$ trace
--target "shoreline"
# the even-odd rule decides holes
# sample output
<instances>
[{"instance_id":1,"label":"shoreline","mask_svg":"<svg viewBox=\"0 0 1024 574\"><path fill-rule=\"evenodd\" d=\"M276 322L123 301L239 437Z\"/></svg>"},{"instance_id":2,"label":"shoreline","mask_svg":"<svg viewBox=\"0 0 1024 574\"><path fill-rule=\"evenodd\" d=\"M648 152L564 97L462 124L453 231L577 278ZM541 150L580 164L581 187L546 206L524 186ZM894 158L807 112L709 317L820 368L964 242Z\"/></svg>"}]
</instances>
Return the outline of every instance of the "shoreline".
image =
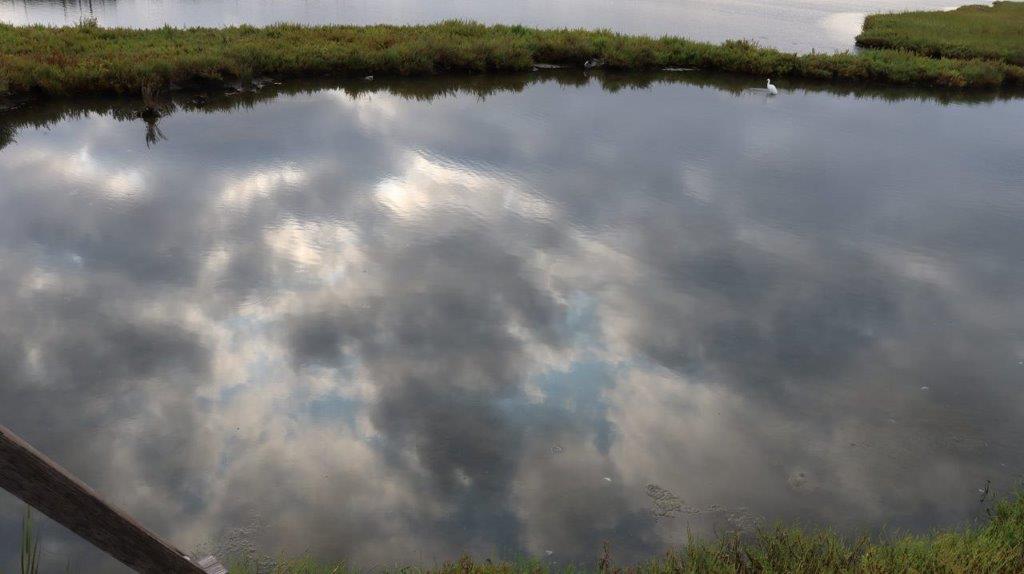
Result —
<instances>
[{"instance_id":1,"label":"shoreline","mask_svg":"<svg viewBox=\"0 0 1024 574\"><path fill-rule=\"evenodd\" d=\"M227 85L270 77L276 80L321 78L414 77L519 73L547 66L620 72L647 72L676 69L734 73L760 78L813 80L843 84L910 86L946 89L998 89L1024 86L1024 66L999 59L934 57L907 49L862 49L857 52L792 54L738 40L715 45L674 37L656 38L586 30L545 30L503 25L487 26L471 22L449 21L436 24L412 26L303 26L282 24L266 27L128 29L102 28L91 22L71 27L17 26L0 24L0 97L52 98L62 96L155 94L183 85Z\"/></svg>"},{"instance_id":2,"label":"shoreline","mask_svg":"<svg viewBox=\"0 0 1024 574\"><path fill-rule=\"evenodd\" d=\"M384 572L405 572L411 569L426 574L548 574L594 572L601 574L633 573L638 574L795 572L875 573L886 572L973 572L1010 573L1024 570L1024 499L1020 492L986 507L987 519L957 528L940 529L921 535L898 533L877 535L843 536L826 527L808 529L790 525L778 524L747 533L725 532L711 540L703 540L691 535L677 547L640 563L618 564L607 541L589 563L558 564L543 559L526 557L516 560L475 559L467 556L433 566L383 569ZM343 563L319 562L309 556L278 561L272 570L273 574L356 574L380 569L366 570ZM226 560L231 574L256 574L261 571L253 557L235 557Z\"/></svg>"}]
</instances>

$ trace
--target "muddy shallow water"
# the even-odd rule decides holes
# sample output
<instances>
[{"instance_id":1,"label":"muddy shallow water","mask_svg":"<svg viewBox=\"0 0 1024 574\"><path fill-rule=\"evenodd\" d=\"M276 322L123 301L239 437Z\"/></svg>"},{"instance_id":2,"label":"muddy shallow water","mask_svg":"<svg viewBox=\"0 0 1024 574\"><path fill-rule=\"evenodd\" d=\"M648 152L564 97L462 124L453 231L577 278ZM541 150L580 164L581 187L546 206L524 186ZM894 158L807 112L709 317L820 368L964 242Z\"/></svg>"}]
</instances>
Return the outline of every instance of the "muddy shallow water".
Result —
<instances>
[{"instance_id":1,"label":"muddy shallow water","mask_svg":"<svg viewBox=\"0 0 1024 574\"><path fill-rule=\"evenodd\" d=\"M502 0L88 0L0 0L0 21L14 23L74 24L85 18L94 18L104 26L144 27L181 26L263 25L279 22L365 24L386 23L399 24L430 23L446 19L468 19L488 23L520 24L544 27L567 27L606 28L621 32L661 35L668 34L715 42L731 39L747 39L792 52L851 50L865 14L907 10L936 10L958 5L950 0L621 0L528 0L513 2Z\"/></svg>"},{"instance_id":2,"label":"muddy shallow water","mask_svg":"<svg viewBox=\"0 0 1024 574\"><path fill-rule=\"evenodd\" d=\"M985 514L979 488L1003 495L1021 481L1024 355L1024 180L1023 101L944 102L907 92L844 93L791 88L770 99L754 80L655 81L647 86L574 74L534 77L281 87L280 93L178 110L150 126L102 103L83 110L40 108L6 116L0 169L0 420L182 548L344 558L364 566L432 562L462 554L507 557L527 553L555 562L589 560L607 539L622 560L644 557L697 535L783 520L832 525L844 531L952 526ZM117 570L52 525L44 524L45 563L78 571ZM15 541L22 506L0 495L0 540ZM12 569L15 544L4 545L0 567Z\"/></svg>"}]
</instances>

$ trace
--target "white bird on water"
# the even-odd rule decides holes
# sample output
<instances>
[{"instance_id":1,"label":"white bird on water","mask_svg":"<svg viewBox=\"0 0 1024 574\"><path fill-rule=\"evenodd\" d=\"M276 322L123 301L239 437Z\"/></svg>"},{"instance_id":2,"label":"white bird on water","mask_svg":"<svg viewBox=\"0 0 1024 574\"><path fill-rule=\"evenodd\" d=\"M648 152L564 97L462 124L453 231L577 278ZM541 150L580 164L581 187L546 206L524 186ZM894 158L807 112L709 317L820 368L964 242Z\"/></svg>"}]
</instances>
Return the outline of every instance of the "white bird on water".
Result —
<instances>
[{"instance_id":1,"label":"white bird on water","mask_svg":"<svg viewBox=\"0 0 1024 574\"><path fill-rule=\"evenodd\" d=\"M777 87L771 83L771 78L767 79L767 89L770 95L777 95L778 93Z\"/></svg>"}]
</instances>

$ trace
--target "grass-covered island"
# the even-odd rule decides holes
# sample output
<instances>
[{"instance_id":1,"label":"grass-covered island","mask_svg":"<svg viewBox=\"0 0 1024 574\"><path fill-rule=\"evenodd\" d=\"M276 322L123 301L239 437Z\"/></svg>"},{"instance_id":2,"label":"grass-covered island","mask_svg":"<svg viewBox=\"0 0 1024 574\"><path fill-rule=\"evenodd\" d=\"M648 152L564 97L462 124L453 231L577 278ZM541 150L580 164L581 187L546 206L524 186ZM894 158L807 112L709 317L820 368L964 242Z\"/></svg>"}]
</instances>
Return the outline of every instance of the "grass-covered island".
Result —
<instances>
[{"instance_id":1,"label":"grass-covered island","mask_svg":"<svg viewBox=\"0 0 1024 574\"><path fill-rule=\"evenodd\" d=\"M173 84L244 79L267 76L279 78L390 76L526 71L541 63L580 67L586 62L613 70L702 69L750 74L762 77L787 77L882 84L969 87L1024 86L1024 68L1010 48L1020 49L1020 3L1000 3L996 8L870 18L861 44L885 47L838 54L789 54L741 40L712 45L676 37L655 38L585 30L540 30L517 26L492 26L456 21L417 26L303 26L282 24L261 28L249 27L135 30L102 28L91 22L69 27L0 25L0 95L70 95L158 91ZM999 13L984 20L985 39L955 41L956 50L935 50L936 30L960 30L965 38L980 34L976 18L987 10ZM918 36L909 35L906 30L920 30Z\"/></svg>"},{"instance_id":2,"label":"grass-covered island","mask_svg":"<svg viewBox=\"0 0 1024 574\"><path fill-rule=\"evenodd\" d=\"M902 49L931 57L995 59L1019 66L1024 66L1024 2L996 2L991 6L972 5L945 12L913 12L873 15L866 18L862 33L857 38L858 45L869 48Z\"/></svg>"},{"instance_id":3,"label":"grass-covered island","mask_svg":"<svg viewBox=\"0 0 1024 574\"><path fill-rule=\"evenodd\" d=\"M416 568L395 568L396 572L451 574L573 573L596 572L601 574L622 573L650 574L689 573L818 573L822 572L891 573L983 573L991 574L1024 572L1024 498L1019 494L1013 498L999 502L989 511L990 519L984 524L955 531L941 531L923 536L898 536L872 540L866 537L850 540L827 530L809 531L779 526L759 532L752 540L727 535L713 542L690 540L687 545L644 563L632 565L616 564L607 547L603 553L596 553L592 563L566 567L551 566L536 560L513 562L474 561L468 558L434 567ZM274 574L345 574L359 571L340 564L320 564L308 558L277 564ZM234 563L229 567L231 574L256 574L256 569L243 561Z\"/></svg>"}]
</instances>

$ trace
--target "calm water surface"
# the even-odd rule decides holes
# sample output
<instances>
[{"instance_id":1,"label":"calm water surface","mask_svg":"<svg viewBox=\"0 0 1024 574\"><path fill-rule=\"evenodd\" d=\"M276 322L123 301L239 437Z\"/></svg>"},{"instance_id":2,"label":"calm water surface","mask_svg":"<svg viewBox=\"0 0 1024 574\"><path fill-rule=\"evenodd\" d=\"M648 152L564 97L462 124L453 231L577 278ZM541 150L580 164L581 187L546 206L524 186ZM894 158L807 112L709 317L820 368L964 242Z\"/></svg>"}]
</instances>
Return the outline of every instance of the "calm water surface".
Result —
<instances>
[{"instance_id":1,"label":"calm water surface","mask_svg":"<svg viewBox=\"0 0 1024 574\"><path fill-rule=\"evenodd\" d=\"M431 562L468 552L482 556L537 555L554 562L589 560L607 539L623 561L650 555L686 538L783 520L831 524L844 531L951 526L984 515L979 488L1008 493L1024 473L1024 194L1024 101L951 104L784 89L781 96L677 82L609 92L596 80L477 86L425 82L286 93L228 111L178 111L151 128L95 112L37 126L8 126L0 173L0 420L181 547L344 558L362 566ZM85 572L117 569L48 523L44 551L48 565ZM0 496L0 566L12 571L21 504Z\"/></svg>"},{"instance_id":2,"label":"calm water surface","mask_svg":"<svg viewBox=\"0 0 1024 574\"><path fill-rule=\"evenodd\" d=\"M942 9L960 4L955 0L519 0L65 0L0 0L0 21L19 23L74 24L89 16L108 26L144 27L243 24L265 25L277 22L371 24L379 23L414 24L456 18L491 23L522 24L545 27L607 28L629 33L680 35L705 41L745 38L793 52L851 50L865 14L913 9Z\"/></svg>"}]
</instances>

